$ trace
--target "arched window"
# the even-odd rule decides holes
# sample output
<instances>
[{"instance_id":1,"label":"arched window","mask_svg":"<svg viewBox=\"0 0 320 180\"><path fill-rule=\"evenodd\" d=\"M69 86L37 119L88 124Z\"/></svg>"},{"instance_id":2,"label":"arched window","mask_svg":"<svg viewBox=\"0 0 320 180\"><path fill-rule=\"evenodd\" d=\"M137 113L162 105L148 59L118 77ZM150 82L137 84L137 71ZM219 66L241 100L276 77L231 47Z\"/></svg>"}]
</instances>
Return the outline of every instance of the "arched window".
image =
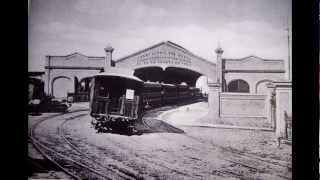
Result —
<instances>
[{"instance_id":1,"label":"arched window","mask_svg":"<svg viewBox=\"0 0 320 180\"><path fill-rule=\"evenodd\" d=\"M239 80L234 80L229 83L228 86L228 92L234 92L249 93L249 85L246 81L238 79Z\"/></svg>"}]
</instances>

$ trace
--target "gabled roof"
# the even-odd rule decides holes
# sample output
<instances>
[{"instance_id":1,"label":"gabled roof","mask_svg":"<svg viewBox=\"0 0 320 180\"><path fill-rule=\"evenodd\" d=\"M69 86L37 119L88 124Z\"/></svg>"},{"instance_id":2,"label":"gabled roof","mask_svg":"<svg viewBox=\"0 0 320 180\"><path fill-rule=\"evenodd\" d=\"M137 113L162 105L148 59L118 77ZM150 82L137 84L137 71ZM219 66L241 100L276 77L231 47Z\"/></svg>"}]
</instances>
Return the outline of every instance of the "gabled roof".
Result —
<instances>
[{"instance_id":1,"label":"gabled roof","mask_svg":"<svg viewBox=\"0 0 320 180\"><path fill-rule=\"evenodd\" d=\"M162 45L167 45L174 48L179 50L196 58L212 64L216 64L205 59L194 54L188 50L177 44L170 41L164 41L159 43L158 43L152 46L146 48L139 51L126 56L118 59L114 61L116 62L116 63L124 60L130 57L140 54L149 50L153 49Z\"/></svg>"}]
</instances>

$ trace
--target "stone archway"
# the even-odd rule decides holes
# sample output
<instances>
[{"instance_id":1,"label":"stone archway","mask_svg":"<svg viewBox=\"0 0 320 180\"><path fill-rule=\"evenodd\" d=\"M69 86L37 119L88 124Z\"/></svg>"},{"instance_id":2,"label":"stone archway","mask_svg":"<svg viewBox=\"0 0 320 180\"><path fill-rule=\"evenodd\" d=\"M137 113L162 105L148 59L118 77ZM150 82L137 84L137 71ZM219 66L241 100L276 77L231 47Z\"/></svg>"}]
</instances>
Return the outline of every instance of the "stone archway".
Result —
<instances>
[{"instance_id":1,"label":"stone archway","mask_svg":"<svg viewBox=\"0 0 320 180\"><path fill-rule=\"evenodd\" d=\"M91 85L90 85L92 77L86 77L82 78L79 82L79 92L89 92Z\"/></svg>"},{"instance_id":2,"label":"stone archway","mask_svg":"<svg viewBox=\"0 0 320 180\"><path fill-rule=\"evenodd\" d=\"M249 84L245 81L241 79L237 79L233 80L229 82L227 88L229 93L230 92L247 93L250 93L250 88Z\"/></svg>"},{"instance_id":3,"label":"stone archway","mask_svg":"<svg viewBox=\"0 0 320 180\"><path fill-rule=\"evenodd\" d=\"M184 82L190 86L195 86L197 80L202 74L198 72L186 68L176 67L170 66L163 69L160 67L154 66L150 66L152 67L147 67L139 68L135 69L134 75L145 81L160 82L166 83L169 84L179 84L183 82Z\"/></svg>"},{"instance_id":4,"label":"stone archway","mask_svg":"<svg viewBox=\"0 0 320 180\"><path fill-rule=\"evenodd\" d=\"M266 84L272 82L272 80L266 79L259 81L256 83L255 89L255 93L258 94L267 94L267 88Z\"/></svg>"},{"instance_id":5,"label":"stone archway","mask_svg":"<svg viewBox=\"0 0 320 180\"><path fill-rule=\"evenodd\" d=\"M144 49L142 50L119 59L115 61L117 67L141 71L141 70L154 69L154 71L164 72L171 73L172 71L176 71L178 75L183 74L187 75L193 81L185 82L190 84L195 85L196 79L202 75L206 76L210 79L214 81L216 80L216 64L212 62L198 56L192 53L186 49L181 46L169 41L165 41ZM174 76L170 77L178 78ZM140 72L141 77L142 76Z\"/></svg>"},{"instance_id":6,"label":"stone archway","mask_svg":"<svg viewBox=\"0 0 320 180\"><path fill-rule=\"evenodd\" d=\"M51 82L51 92L52 96L59 98L66 97L67 97L67 93L74 90L74 85L71 78L66 76L57 76L59 77L55 77Z\"/></svg>"}]
</instances>

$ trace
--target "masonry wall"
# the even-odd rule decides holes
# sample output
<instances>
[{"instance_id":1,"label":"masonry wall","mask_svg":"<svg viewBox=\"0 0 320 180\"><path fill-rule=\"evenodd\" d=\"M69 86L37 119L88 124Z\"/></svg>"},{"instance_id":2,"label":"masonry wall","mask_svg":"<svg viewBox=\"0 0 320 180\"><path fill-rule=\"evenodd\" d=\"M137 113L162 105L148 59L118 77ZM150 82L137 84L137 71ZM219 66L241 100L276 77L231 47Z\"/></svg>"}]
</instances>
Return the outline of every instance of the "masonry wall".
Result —
<instances>
[{"instance_id":1,"label":"masonry wall","mask_svg":"<svg viewBox=\"0 0 320 180\"><path fill-rule=\"evenodd\" d=\"M45 87L45 92L52 95L56 96L57 95L66 97L68 92L74 92L75 86L75 78L79 82L83 78L92 76L100 72L100 69L103 68L105 59L104 57L92 57L83 55L79 53L75 53L65 56L46 56L45 77L44 75ZM54 94L51 93L54 92Z\"/></svg>"},{"instance_id":2,"label":"masonry wall","mask_svg":"<svg viewBox=\"0 0 320 180\"><path fill-rule=\"evenodd\" d=\"M233 72L229 72L231 73L226 73L224 74L227 86L232 80L241 79L245 81L249 84L250 92L250 94L266 94L266 88L265 84L269 82L274 81L279 79L283 79L284 75L284 71L283 73L255 73L249 72L251 73L241 72L235 73Z\"/></svg>"},{"instance_id":3,"label":"masonry wall","mask_svg":"<svg viewBox=\"0 0 320 180\"><path fill-rule=\"evenodd\" d=\"M266 95L252 95L240 93L220 93L220 117L261 117L266 118Z\"/></svg>"}]
</instances>

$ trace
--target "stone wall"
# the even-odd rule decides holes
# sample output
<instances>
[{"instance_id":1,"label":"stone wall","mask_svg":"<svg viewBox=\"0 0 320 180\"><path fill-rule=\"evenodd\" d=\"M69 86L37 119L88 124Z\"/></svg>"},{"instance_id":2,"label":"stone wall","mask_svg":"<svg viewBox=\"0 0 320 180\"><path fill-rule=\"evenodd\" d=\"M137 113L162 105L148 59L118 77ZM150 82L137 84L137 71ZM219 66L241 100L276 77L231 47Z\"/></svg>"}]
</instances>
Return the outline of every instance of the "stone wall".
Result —
<instances>
[{"instance_id":1,"label":"stone wall","mask_svg":"<svg viewBox=\"0 0 320 180\"><path fill-rule=\"evenodd\" d=\"M251 72L234 72L230 73L225 73L224 75L227 86L232 80L240 79L245 81L249 84L249 88L250 94L266 94L266 87L265 85L266 83L274 81L274 80L283 79L284 75L284 73L269 73Z\"/></svg>"},{"instance_id":2,"label":"stone wall","mask_svg":"<svg viewBox=\"0 0 320 180\"><path fill-rule=\"evenodd\" d=\"M100 71L104 66L105 61L105 57L98 57L86 56L82 54L78 53L74 53L64 56L46 56L46 62L44 79L45 83L45 91L46 93L54 96L58 95L62 97L66 97L68 93L74 93L75 87L75 82L80 82L82 78L89 77L100 72Z\"/></svg>"},{"instance_id":3,"label":"stone wall","mask_svg":"<svg viewBox=\"0 0 320 180\"><path fill-rule=\"evenodd\" d=\"M236 80L240 79L246 81L249 85L250 94L266 94L266 88L265 84L274 81L284 79L285 75L284 62L283 60L265 59L255 56L249 56L244 58L238 59L223 59L222 66L222 72L224 79L225 86L225 91L227 91L227 87L230 82Z\"/></svg>"},{"instance_id":4,"label":"stone wall","mask_svg":"<svg viewBox=\"0 0 320 180\"><path fill-rule=\"evenodd\" d=\"M266 113L266 95L253 95L241 93L220 93L220 117L261 117L266 118L267 114Z\"/></svg>"}]
</instances>

